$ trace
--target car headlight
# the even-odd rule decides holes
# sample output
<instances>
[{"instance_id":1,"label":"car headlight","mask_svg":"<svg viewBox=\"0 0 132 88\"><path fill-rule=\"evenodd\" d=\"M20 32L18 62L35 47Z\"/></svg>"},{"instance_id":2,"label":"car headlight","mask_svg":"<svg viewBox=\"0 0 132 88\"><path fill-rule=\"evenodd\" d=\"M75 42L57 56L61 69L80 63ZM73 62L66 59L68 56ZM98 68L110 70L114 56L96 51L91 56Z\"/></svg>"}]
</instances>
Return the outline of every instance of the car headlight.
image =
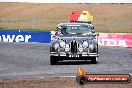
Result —
<instances>
[{"instance_id":1,"label":"car headlight","mask_svg":"<svg viewBox=\"0 0 132 88\"><path fill-rule=\"evenodd\" d=\"M79 49L80 52L84 51L83 50L83 45L80 44L78 49Z\"/></svg>"},{"instance_id":2,"label":"car headlight","mask_svg":"<svg viewBox=\"0 0 132 88\"><path fill-rule=\"evenodd\" d=\"M95 44L90 44L89 47L92 51L93 50L95 46L93 45Z\"/></svg>"},{"instance_id":3,"label":"car headlight","mask_svg":"<svg viewBox=\"0 0 132 88\"><path fill-rule=\"evenodd\" d=\"M59 48L59 44L57 43L56 42L54 46L55 50Z\"/></svg>"},{"instance_id":4,"label":"car headlight","mask_svg":"<svg viewBox=\"0 0 132 88\"><path fill-rule=\"evenodd\" d=\"M88 42L86 41L83 42L83 47L86 48L88 47Z\"/></svg>"},{"instance_id":5,"label":"car headlight","mask_svg":"<svg viewBox=\"0 0 132 88\"><path fill-rule=\"evenodd\" d=\"M67 43L66 45L65 50L67 53L70 49L69 45Z\"/></svg>"},{"instance_id":6,"label":"car headlight","mask_svg":"<svg viewBox=\"0 0 132 88\"><path fill-rule=\"evenodd\" d=\"M63 41L60 42L60 47L64 47L63 48L65 47L65 42Z\"/></svg>"}]
</instances>

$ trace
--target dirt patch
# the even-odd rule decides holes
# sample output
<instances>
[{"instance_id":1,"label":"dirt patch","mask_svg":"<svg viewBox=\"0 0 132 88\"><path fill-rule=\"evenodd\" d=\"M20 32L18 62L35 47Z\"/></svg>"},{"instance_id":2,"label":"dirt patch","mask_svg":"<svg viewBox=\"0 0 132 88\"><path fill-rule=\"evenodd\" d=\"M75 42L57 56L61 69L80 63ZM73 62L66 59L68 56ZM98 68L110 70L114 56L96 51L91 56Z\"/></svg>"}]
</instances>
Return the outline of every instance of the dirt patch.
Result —
<instances>
[{"instance_id":1,"label":"dirt patch","mask_svg":"<svg viewBox=\"0 0 132 88\"><path fill-rule=\"evenodd\" d=\"M106 32L132 32L131 27L132 29L132 4L44 4L18 3L0 3L0 28L6 28L31 29L38 29L43 30L47 29L49 30L53 30L55 29L57 24L63 22L67 22L67 18L69 14L72 10L78 10L81 12L84 10L88 10L94 17L94 19L93 24L94 24L97 31Z\"/></svg>"},{"instance_id":2,"label":"dirt patch","mask_svg":"<svg viewBox=\"0 0 132 88\"><path fill-rule=\"evenodd\" d=\"M0 88L107 88L105 87L110 88L131 88L132 86L132 82L128 84L86 84L82 86L80 86L80 85L76 83L75 78L69 77L38 77L36 78L30 78L22 79L6 80L1 80L0 83Z\"/></svg>"}]
</instances>

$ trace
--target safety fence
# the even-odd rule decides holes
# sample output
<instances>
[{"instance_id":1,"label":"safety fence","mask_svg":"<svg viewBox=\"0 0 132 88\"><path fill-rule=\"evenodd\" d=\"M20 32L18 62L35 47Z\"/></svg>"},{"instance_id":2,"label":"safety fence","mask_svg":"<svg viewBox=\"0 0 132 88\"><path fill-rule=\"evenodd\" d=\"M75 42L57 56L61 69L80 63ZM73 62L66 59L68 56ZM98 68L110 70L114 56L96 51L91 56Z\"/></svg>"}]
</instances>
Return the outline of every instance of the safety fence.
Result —
<instances>
[{"instance_id":1,"label":"safety fence","mask_svg":"<svg viewBox=\"0 0 132 88\"><path fill-rule=\"evenodd\" d=\"M51 34L53 35L56 32L52 31L51 32L49 31L39 31L35 30L37 31L33 30L0 30L0 42L33 42L46 43L50 43L52 37ZM115 46L128 47L132 47L132 33L99 33L98 42L99 45L106 46Z\"/></svg>"},{"instance_id":2,"label":"safety fence","mask_svg":"<svg viewBox=\"0 0 132 88\"><path fill-rule=\"evenodd\" d=\"M68 22L67 18L38 18L34 17L30 18L3 18L4 17L0 18L0 29L26 29L31 30L31 29L46 30L44 29L50 30L54 30L56 29L56 25L59 23L61 23ZM120 33L118 32L128 33L132 33L132 29L131 31L132 25L132 20L130 19L121 19L107 18L106 20L104 16L102 20L102 18L93 19L95 20L91 23L94 25L96 31L99 32L115 32Z\"/></svg>"}]
</instances>

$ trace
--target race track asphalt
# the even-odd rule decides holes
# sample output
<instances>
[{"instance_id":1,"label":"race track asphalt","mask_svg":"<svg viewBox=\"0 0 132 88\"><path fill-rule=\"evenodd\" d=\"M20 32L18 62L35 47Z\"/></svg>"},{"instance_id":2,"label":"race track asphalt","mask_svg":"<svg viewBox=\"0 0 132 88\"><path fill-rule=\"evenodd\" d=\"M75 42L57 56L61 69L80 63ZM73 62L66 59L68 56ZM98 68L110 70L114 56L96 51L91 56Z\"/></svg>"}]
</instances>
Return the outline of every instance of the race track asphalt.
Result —
<instances>
[{"instance_id":1,"label":"race track asphalt","mask_svg":"<svg viewBox=\"0 0 132 88\"><path fill-rule=\"evenodd\" d=\"M77 71L77 67L80 66L86 70L86 72L91 73L99 73L97 74L104 73L111 73L122 74L120 73L127 74L132 74L132 48L118 47L108 47L100 46L99 49L99 54L98 63L96 64L91 64L90 62L78 61L68 61L60 62L56 65L50 65L50 59L49 44L35 43L5 43L1 42L0 45L0 78L3 79L17 77L21 77L40 76L75 76Z\"/></svg>"}]
</instances>

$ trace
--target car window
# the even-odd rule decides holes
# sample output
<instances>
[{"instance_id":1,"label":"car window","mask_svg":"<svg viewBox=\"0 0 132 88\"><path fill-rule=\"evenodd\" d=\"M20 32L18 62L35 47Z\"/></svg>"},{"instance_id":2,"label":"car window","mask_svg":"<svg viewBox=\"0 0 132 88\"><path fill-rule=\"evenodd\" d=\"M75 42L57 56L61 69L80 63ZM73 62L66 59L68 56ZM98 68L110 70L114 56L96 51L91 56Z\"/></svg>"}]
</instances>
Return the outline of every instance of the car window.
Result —
<instances>
[{"instance_id":1,"label":"car window","mask_svg":"<svg viewBox=\"0 0 132 88\"><path fill-rule=\"evenodd\" d=\"M92 31L91 27L87 26L82 26L84 25L80 26L64 26L66 27L62 30L63 34L65 32L68 34L81 34L88 33L92 32Z\"/></svg>"}]
</instances>

